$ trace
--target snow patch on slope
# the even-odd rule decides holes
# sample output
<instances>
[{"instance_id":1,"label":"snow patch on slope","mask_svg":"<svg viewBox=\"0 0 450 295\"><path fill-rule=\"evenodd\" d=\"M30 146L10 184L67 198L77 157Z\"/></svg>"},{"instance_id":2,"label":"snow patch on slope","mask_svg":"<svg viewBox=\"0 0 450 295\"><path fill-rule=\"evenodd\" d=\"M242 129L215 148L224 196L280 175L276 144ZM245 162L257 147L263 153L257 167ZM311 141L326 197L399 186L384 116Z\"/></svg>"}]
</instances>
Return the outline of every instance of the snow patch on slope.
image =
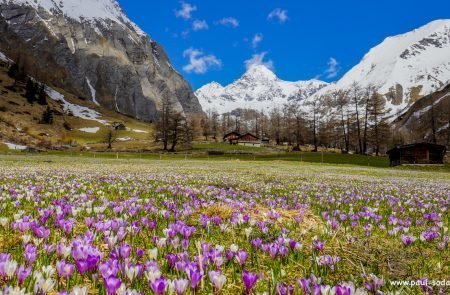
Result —
<instances>
[{"instance_id":1,"label":"snow patch on slope","mask_svg":"<svg viewBox=\"0 0 450 295\"><path fill-rule=\"evenodd\" d=\"M7 142L2 142L9 148L7 149L14 150L26 150L28 147L27 146L15 144Z\"/></svg>"},{"instance_id":2,"label":"snow patch on slope","mask_svg":"<svg viewBox=\"0 0 450 295\"><path fill-rule=\"evenodd\" d=\"M6 55L1 52L0 53L0 60L4 61L5 62L9 62L10 60L10 59L6 57Z\"/></svg>"},{"instance_id":3,"label":"snow patch on slope","mask_svg":"<svg viewBox=\"0 0 450 295\"><path fill-rule=\"evenodd\" d=\"M84 132L89 133L90 133L94 134L98 132L100 129L99 127L87 127L85 128L81 128L77 130Z\"/></svg>"},{"instance_id":4,"label":"snow patch on slope","mask_svg":"<svg viewBox=\"0 0 450 295\"><path fill-rule=\"evenodd\" d=\"M46 87L46 92L49 97L54 100L58 102L62 105L64 111L72 114L76 117L87 120L92 120L100 123L104 125L109 125L109 121L99 119L102 115L96 111L86 107L70 103L65 99L64 95L49 87Z\"/></svg>"}]
</instances>

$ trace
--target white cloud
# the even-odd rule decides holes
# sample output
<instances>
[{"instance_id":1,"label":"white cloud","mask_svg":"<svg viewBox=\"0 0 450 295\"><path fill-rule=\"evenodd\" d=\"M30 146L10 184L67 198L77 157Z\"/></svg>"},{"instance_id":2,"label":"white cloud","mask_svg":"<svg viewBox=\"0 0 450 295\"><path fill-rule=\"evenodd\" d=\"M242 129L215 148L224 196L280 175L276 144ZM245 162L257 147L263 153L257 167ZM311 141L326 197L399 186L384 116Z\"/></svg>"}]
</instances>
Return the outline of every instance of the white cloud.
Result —
<instances>
[{"instance_id":1,"label":"white cloud","mask_svg":"<svg viewBox=\"0 0 450 295\"><path fill-rule=\"evenodd\" d=\"M289 19L288 15L288 11L284 9L278 8L275 9L269 13L268 18L270 20L276 19L280 23L284 23Z\"/></svg>"},{"instance_id":2,"label":"white cloud","mask_svg":"<svg viewBox=\"0 0 450 295\"><path fill-rule=\"evenodd\" d=\"M236 18L232 17L225 17L227 18L223 18L216 23L225 26L236 28L239 26L239 22Z\"/></svg>"},{"instance_id":3,"label":"white cloud","mask_svg":"<svg viewBox=\"0 0 450 295\"><path fill-rule=\"evenodd\" d=\"M269 60L265 61L265 58L267 54L267 52L261 52L263 53L255 54L249 59L244 62L246 69L248 69L256 65L263 65L272 70L274 69L274 64L272 60Z\"/></svg>"},{"instance_id":4,"label":"white cloud","mask_svg":"<svg viewBox=\"0 0 450 295\"><path fill-rule=\"evenodd\" d=\"M206 30L209 28L208 23L204 20L198 20L198 19L194 21L192 25L192 29L195 31Z\"/></svg>"},{"instance_id":5,"label":"white cloud","mask_svg":"<svg viewBox=\"0 0 450 295\"><path fill-rule=\"evenodd\" d=\"M331 57L328 62L327 64L328 66L327 70L325 70L326 77L328 78L332 78L336 77L339 71L339 63L335 58Z\"/></svg>"},{"instance_id":6,"label":"white cloud","mask_svg":"<svg viewBox=\"0 0 450 295\"><path fill-rule=\"evenodd\" d=\"M211 54L206 56L203 51L193 48L188 48L183 53L183 57L189 58L189 63L183 67L183 70L188 73L205 74L210 68L220 68L222 65L222 61L215 56Z\"/></svg>"},{"instance_id":7,"label":"white cloud","mask_svg":"<svg viewBox=\"0 0 450 295\"><path fill-rule=\"evenodd\" d=\"M197 10L197 7L186 2L182 1L181 3L181 7L179 10L175 10L175 14L177 18L181 18L185 20L188 20L192 18L192 13Z\"/></svg>"},{"instance_id":8,"label":"white cloud","mask_svg":"<svg viewBox=\"0 0 450 295\"><path fill-rule=\"evenodd\" d=\"M260 41L261 43L264 37L262 33L259 33L255 34L255 35L252 40L252 47L255 48L259 45Z\"/></svg>"}]
</instances>

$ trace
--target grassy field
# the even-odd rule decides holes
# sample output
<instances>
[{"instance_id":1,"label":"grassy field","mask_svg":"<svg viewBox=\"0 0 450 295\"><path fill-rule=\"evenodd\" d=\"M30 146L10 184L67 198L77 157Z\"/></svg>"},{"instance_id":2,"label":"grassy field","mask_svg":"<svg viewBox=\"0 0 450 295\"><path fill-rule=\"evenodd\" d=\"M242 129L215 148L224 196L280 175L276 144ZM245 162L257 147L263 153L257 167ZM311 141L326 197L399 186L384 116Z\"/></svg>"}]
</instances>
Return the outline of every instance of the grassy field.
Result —
<instances>
[{"instance_id":1,"label":"grassy field","mask_svg":"<svg viewBox=\"0 0 450 295\"><path fill-rule=\"evenodd\" d=\"M140 152L82 152L68 151L64 152L54 151L50 151L37 154L30 153L26 153L19 151L8 150L6 146L0 145L0 154L7 155L21 155L25 157L65 156L79 158L92 158L115 159L119 156L119 159L179 160L227 160L256 161L260 162L271 161L305 162L310 163L320 163L329 164L367 166L388 168L389 164L387 157L377 157L357 155L332 153L294 152L289 153L283 152L269 152L259 153L255 152L247 153L226 153L218 155L209 155L203 151L195 150L171 154L162 153ZM400 169L428 170L427 169L442 171L450 170L449 163L442 167L404 167Z\"/></svg>"}]
</instances>

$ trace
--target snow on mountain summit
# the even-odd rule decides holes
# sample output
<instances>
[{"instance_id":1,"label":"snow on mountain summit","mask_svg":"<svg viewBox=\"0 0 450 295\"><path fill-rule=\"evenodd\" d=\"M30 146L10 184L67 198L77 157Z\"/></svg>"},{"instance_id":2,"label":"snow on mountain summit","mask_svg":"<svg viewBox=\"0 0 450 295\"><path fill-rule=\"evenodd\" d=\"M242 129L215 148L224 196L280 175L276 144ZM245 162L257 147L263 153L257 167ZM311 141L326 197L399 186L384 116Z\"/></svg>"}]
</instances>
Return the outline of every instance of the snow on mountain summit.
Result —
<instances>
[{"instance_id":1,"label":"snow on mountain summit","mask_svg":"<svg viewBox=\"0 0 450 295\"><path fill-rule=\"evenodd\" d=\"M249 68L242 77L225 87L216 82L209 83L196 91L196 94L204 111L215 110L220 113L230 112L239 108L248 109L253 109L261 111L269 111L276 107L281 107L285 104L291 101L300 101L310 96L320 89L328 85L326 82L316 80L292 82L280 80L270 69L263 65L256 65Z\"/></svg>"},{"instance_id":2,"label":"snow on mountain summit","mask_svg":"<svg viewBox=\"0 0 450 295\"><path fill-rule=\"evenodd\" d=\"M344 75L337 83L332 84L318 92L310 99L315 99L320 96L332 93L337 90L344 90L350 88L353 82L357 82L362 88L371 85L377 88L379 93L387 99L387 107L391 110L389 115L396 115L401 113L416 100L437 90L450 82L450 20L437 20L407 33L387 38L377 46L371 49L364 57L361 62Z\"/></svg>"},{"instance_id":3,"label":"snow on mountain summit","mask_svg":"<svg viewBox=\"0 0 450 295\"><path fill-rule=\"evenodd\" d=\"M62 14L66 17L73 19L82 23L95 21L98 22L112 21L121 25L131 28L140 35L146 35L143 31L127 17L116 0L0 0L0 3L11 4L25 5L33 7L37 10L42 8L51 14Z\"/></svg>"}]
</instances>

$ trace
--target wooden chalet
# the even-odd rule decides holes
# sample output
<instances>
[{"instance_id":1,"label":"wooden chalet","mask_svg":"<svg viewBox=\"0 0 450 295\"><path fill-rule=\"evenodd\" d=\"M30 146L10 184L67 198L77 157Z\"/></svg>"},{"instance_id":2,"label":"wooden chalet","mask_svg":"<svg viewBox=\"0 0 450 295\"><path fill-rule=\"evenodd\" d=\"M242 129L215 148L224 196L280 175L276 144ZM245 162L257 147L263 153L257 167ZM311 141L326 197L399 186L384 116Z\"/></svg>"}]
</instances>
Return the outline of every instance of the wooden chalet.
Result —
<instances>
[{"instance_id":1,"label":"wooden chalet","mask_svg":"<svg viewBox=\"0 0 450 295\"><path fill-rule=\"evenodd\" d=\"M247 133L242 135L239 133L235 131L225 134L223 138L224 142L228 142L233 145L250 146L255 146L260 147L262 142L258 137L250 133Z\"/></svg>"},{"instance_id":2,"label":"wooden chalet","mask_svg":"<svg viewBox=\"0 0 450 295\"><path fill-rule=\"evenodd\" d=\"M237 144L243 146L253 146L260 147L261 145L261 140L256 136L250 133L246 133L246 134L240 136L237 140Z\"/></svg>"},{"instance_id":3,"label":"wooden chalet","mask_svg":"<svg viewBox=\"0 0 450 295\"><path fill-rule=\"evenodd\" d=\"M231 144L237 144L237 142L238 138L242 135L239 133L234 131L224 135L223 140L224 142L228 142L227 141Z\"/></svg>"},{"instance_id":4,"label":"wooden chalet","mask_svg":"<svg viewBox=\"0 0 450 295\"><path fill-rule=\"evenodd\" d=\"M389 156L390 162L390 166L407 165L435 165L444 164L444 158L446 151L446 147L441 145L433 144L424 142L422 143L417 143L399 146L392 149L387 152Z\"/></svg>"}]
</instances>

